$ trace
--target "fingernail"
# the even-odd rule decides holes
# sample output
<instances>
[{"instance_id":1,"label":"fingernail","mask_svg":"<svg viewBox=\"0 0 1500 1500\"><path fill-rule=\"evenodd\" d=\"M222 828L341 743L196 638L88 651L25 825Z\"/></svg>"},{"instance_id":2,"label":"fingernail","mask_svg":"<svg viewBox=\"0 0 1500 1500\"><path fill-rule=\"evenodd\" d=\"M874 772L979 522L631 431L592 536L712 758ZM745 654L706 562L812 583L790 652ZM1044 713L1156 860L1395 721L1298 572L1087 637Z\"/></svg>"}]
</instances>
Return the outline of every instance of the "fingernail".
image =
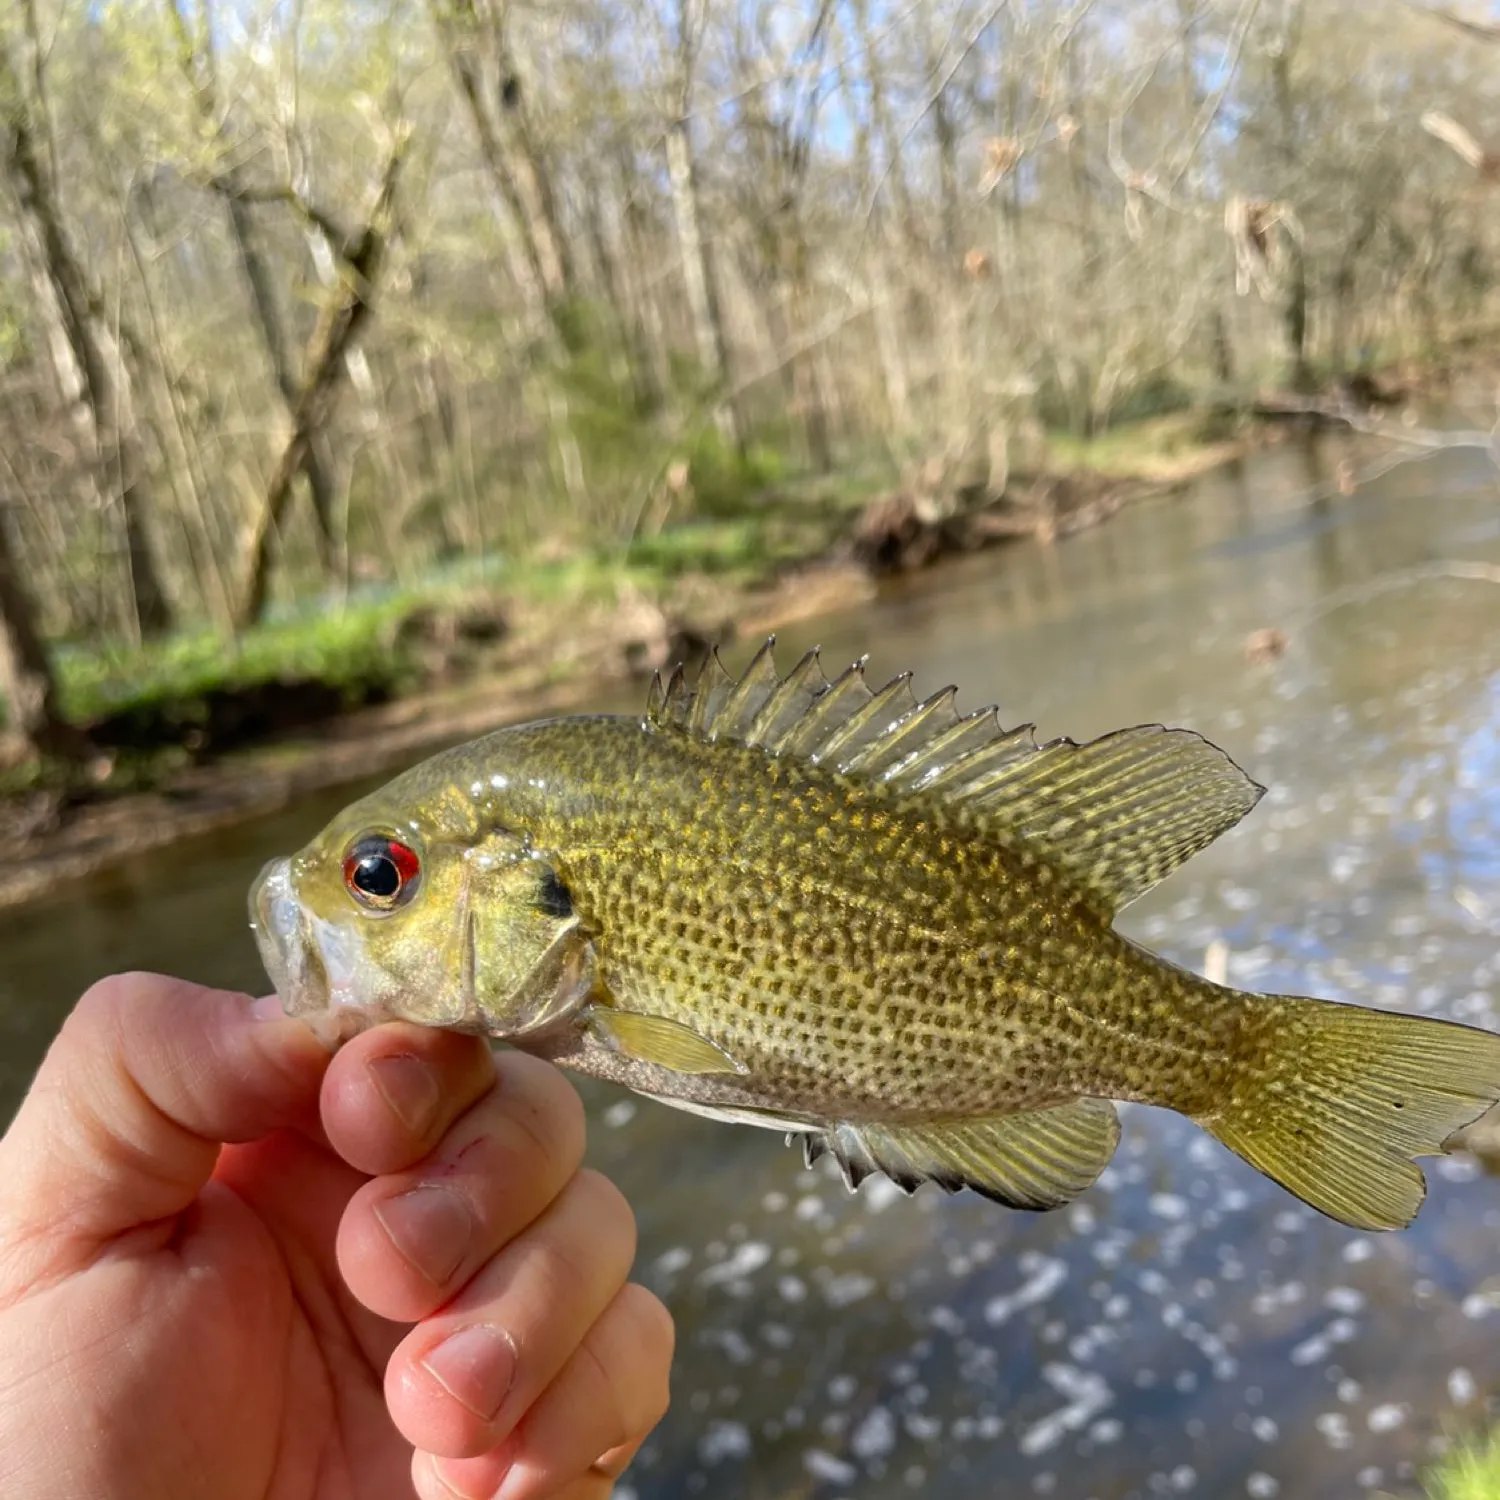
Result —
<instances>
[{"instance_id":1,"label":"fingernail","mask_svg":"<svg viewBox=\"0 0 1500 1500\"><path fill-rule=\"evenodd\" d=\"M473 1232L473 1217L465 1199L447 1187L424 1185L375 1205L374 1215L399 1253L421 1274L438 1287L445 1284L465 1257Z\"/></svg>"},{"instance_id":2,"label":"fingernail","mask_svg":"<svg viewBox=\"0 0 1500 1500\"><path fill-rule=\"evenodd\" d=\"M439 1104L439 1087L435 1073L425 1062L411 1054L394 1054L375 1058L367 1064L367 1070L374 1086L403 1125L415 1133L421 1131L435 1115Z\"/></svg>"},{"instance_id":3,"label":"fingernail","mask_svg":"<svg viewBox=\"0 0 1500 1500\"><path fill-rule=\"evenodd\" d=\"M428 1352L420 1363L452 1397L485 1422L493 1420L510 1388L514 1376L517 1358L514 1342L506 1329L490 1324L475 1324L461 1329Z\"/></svg>"},{"instance_id":4,"label":"fingernail","mask_svg":"<svg viewBox=\"0 0 1500 1500\"><path fill-rule=\"evenodd\" d=\"M274 993L255 1000L249 1009L255 1020L282 1020L288 1019L279 995Z\"/></svg>"}]
</instances>

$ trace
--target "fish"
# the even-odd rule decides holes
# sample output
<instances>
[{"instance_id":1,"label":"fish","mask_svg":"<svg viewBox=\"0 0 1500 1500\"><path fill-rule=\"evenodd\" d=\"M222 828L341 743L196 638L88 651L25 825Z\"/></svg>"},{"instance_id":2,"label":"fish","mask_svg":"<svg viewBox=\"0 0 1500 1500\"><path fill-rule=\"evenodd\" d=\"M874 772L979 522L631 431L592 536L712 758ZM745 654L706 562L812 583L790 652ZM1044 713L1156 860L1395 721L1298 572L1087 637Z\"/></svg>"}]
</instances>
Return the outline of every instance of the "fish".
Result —
<instances>
[{"instance_id":1,"label":"fish","mask_svg":"<svg viewBox=\"0 0 1500 1500\"><path fill-rule=\"evenodd\" d=\"M1315 998L1236 991L1168 962L1115 931L1115 915L1248 814L1264 792L1225 752L1191 730L1146 723L1081 743L1004 725L993 707L960 715L952 686L918 701L908 672L875 689L861 660L829 680L814 649L781 676L770 639L736 677L714 652L691 684L682 670L654 679L644 714L563 716L505 728L427 759L342 811L298 853L269 862L251 890L251 919L263 961L287 1013L306 1017L333 1041L389 1017L480 1034L683 1110L800 1137L807 1165L832 1156L850 1189L880 1172L909 1194L928 1181L1026 1211L1056 1209L1090 1188L1116 1151L1120 1100L1161 1106L1187 1117L1277 1184L1330 1218L1364 1230L1410 1225L1427 1191L1419 1164L1500 1099L1500 1035L1454 1022Z\"/></svg>"}]
</instances>

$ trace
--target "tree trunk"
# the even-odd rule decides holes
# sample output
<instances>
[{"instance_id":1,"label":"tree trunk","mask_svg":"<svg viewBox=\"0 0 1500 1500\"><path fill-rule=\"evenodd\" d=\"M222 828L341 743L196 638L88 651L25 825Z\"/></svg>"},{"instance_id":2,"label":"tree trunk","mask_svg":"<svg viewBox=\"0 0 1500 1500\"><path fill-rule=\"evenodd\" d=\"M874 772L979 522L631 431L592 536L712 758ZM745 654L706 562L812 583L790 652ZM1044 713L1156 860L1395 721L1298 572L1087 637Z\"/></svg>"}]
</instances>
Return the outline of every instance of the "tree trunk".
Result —
<instances>
[{"instance_id":1,"label":"tree trunk","mask_svg":"<svg viewBox=\"0 0 1500 1500\"><path fill-rule=\"evenodd\" d=\"M573 291L572 257L561 224L551 177L532 126L518 68L506 33L508 0L481 0L487 13L482 17L476 0L429 0L429 6L451 71L470 118L488 174L511 219L525 268L514 267L530 298L539 302L566 344L571 344L574 332L567 320L566 304Z\"/></svg>"},{"instance_id":2,"label":"tree trunk","mask_svg":"<svg viewBox=\"0 0 1500 1500\"><path fill-rule=\"evenodd\" d=\"M229 155L211 176L208 185L225 202L234 249L249 297L254 321L286 413L291 417L299 385L273 275L262 252L251 206L247 201L239 165ZM208 128L223 136L219 112L216 65L206 7L201 32L196 36L185 8L186 0L171 0L170 12L178 43L181 65L192 86L200 118ZM303 470L310 492L324 568L332 567L335 552L333 530L335 491L320 445L314 442L306 451Z\"/></svg>"},{"instance_id":3,"label":"tree trunk","mask_svg":"<svg viewBox=\"0 0 1500 1500\"><path fill-rule=\"evenodd\" d=\"M55 680L35 620L35 610L29 593L23 584L4 518L0 514L0 690L8 709L8 729L30 753L81 763L94 753L86 737L65 718L59 705Z\"/></svg>"},{"instance_id":4,"label":"tree trunk","mask_svg":"<svg viewBox=\"0 0 1500 1500\"><path fill-rule=\"evenodd\" d=\"M621 203L621 230L623 241L621 268L629 298L639 325L638 335L644 359L651 372L647 384L661 392L664 400L672 387L672 373L665 322L661 304L663 292L655 269L662 256L656 226L632 190L637 173L629 156L623 148L616 153L615 163Z\"/></svg>"},{"instance_id":5,"label":"tree trunk","mask_svg":"<svg viewBox=\"0 0 1500 1500\"><path fill-rule=\"evenodd\" d=\"M934 95L931 114L938 151L942 232L942 247L950 274L957 269L960 256L962 231L959 197L956 133L943 88L939 87Z\"/></svg>"},{"instance_id":6,"label":"tree trunk","mask_svg":"<svg viewBox=\"0 0 1500 1500\"><path fill-rule=\"evenodd\" d=\"M700 228L698 180L686 112L670 125L666 139L667 162L685 286L699 362L716 389L725 387L730 381L729 356L715 269ZM715 416L723 437L741 452L747 436L737 402L731 398L718 405Z\"/></svg>"},{"instance_id":7,"label":"tree trunk","mask_svg":"<svg viewBox=\"0 0 1500 1500\"><path fill-rule=\"evenodd\" d=\"M399 140L392 150L365 226L343 253L342 290L326 304L310 340L304 361L305 377L292 412L292 430L271 477L248 544L249 571L235 620L242 629L262 618L269 595L269 577L273 543L281 527L297 474L305 468L308 451L326 428L337 401L348 356L373 311L373 299L386 246L404 146Z\"/></svg>"},{"instance_id":8,"label":"tree trunk","mask_svg":"<svg viewBox=\"0 0 1500 1500\"><path fill-rule=\"evenodd\" d=\"M1294 391L1309 392L1316 386L1307 351L1309 291L1306 258L1300 236L1293 234L1286 236L1287 256L1282 312L1283 333L1286 345L1289 383ZM1295 199L1291 189L1298 164L1296 111L1290 72L1294 33L1300 22L1300 4L1288 18L1284 35L1274 44L1269 56L1276 114L1277 152L1284 175L1283 185L1286 195Z\"/></svg>"},{"instance_id":9,"label":"tree trunk","mask_svg":"<svg viewBox=\"0 0 1500 1500\"><path fill-rule=\"evenodd\" d=\"M920 218L914 206L901 155L901 135L892 120L883 75L870 25L869 0L854 0L853 11L855 29L866 64L865 72L873 132L885 157L884 179L896 208L898 222L909 245L921 244Z\"/></svg>"},{"instance_id":10,"label":"tree trunk","mask_svg":"<svg viewBox=\"0 0 1500 1500\"><path fill-rule=\"evenodd\" d=\"M611 221L601 175L591 170L586 177L586 224L601 283L608 297L628 366L635 408L642 413L656 413L664 403L666 383L661 364L654 356L639 299L623 262L615 225Z\"/></svg>"},{"instance_id":11,"label":"tree trunk","mask_svg":"<svg viewBox=\"0 0 1500 1500\"><path fill-rule=\"evenodd\" d=\"M146 518L150 500L145 461L121 352L91 303L85 273L64 224L36 124L8 53L0 46L0 166L16 200L21 221L52 286L70 346L83 377L94 440L93 480L103 502L117 495L122 513L134 605L141 634L161 633L172 624L172 611L156 562Z\"/></svg>"}]
</instances>

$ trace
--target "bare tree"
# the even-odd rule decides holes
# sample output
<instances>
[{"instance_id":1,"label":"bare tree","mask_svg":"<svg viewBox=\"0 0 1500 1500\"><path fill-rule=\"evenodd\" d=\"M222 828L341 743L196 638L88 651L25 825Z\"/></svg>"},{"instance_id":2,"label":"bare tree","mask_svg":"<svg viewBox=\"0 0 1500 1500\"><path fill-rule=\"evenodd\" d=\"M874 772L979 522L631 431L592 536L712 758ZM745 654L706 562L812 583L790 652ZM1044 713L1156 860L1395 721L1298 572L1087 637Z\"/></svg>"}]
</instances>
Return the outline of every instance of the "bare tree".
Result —
<instances>
[{"instance_id":1,"label":"bare tree","mask_svg":"<svg viewBox=\"0 0 1500 1500\"><path fill-rule=\"evenodd\" d=\"M33 599L22 581L20 564L13 550L4 512L0 506L0 692L9 708L9 730L30 753L71 761L83 761L93 753L87 739L63 714L48 656L36 625Z\"/></svg>"},{"instance_id":2,"label":"bare tree","mask_svg":"<svg viewBox=\"0 0 1500 1500\"><path fill-rule=\"evenodd\" d=\"M157 634L171 625L172 608L158 568L147 517L151 507L149 473L121 350L90 294L86 272L63 217L52 171L45 119L25 87L5 40L0 36L0 168L35 265L43 267L82 386L92 441L91 479L102 504L118 497L137 624L141 634Z\"/></svg>"},{"instance_id":3,"label":"bare tree","mask_svg":"<svg viewBox=\"0 0 1500 1500\"><path fill-rule=\"evenodd\" d=\"M567 323L567 302L575 290L571 249L560 219L557 196L532 116L525 80L512 40L510 0L429 0L431 13L451 71L469 113L484 164L499 195L508 210L523 262L516 267L518 279L540 300L566 340L572 330Z\"/></svg>"},{"instance_id":4,"label":"bare tree","mask_svg":"<svg viewBox=\"0 0 1500 1500\"><path fill-rule=\"evenodd\" d=\"M693 104L697 64L707 12L707 0L675 0L675 76L671 85L673 102L664 142L683 275L699 363L717 392L731 380L731 364L717 267L703 227L701 177L693 135ZM738 403L732 396L715 407L716 419L724 436L742 451L746 440L746 423Z\"/></svg>"},{"instance_id":5,"label":"bare tree","mask_svg":"<svg viewBox=\"0 0 1500 1500\"><path fill-rule=\"evenodd\" d=\"M217 161L208 176L208 186L224 203L230 227L231 239L249 298L253 324L265 351L278 391L290 419L299 395L299 381L292 350L292 336L286 325L276 287L276 277L262 248L236 141L221 113L210 0L203 0L196 20L187 13L187 0L168 0L169 15L175 30L180 64L190 83L201 121L215 139ZM314 433L302 454L302 472L308 484L323 565L331 570L335 555L334 530L335 488L326 451L327 434Z\"/></svg>"},{"instance_id":6,"label":"bare tree","mask_svg":"<svg viewBox=\"0 0 1500 1500\"><path fill-rule=\"evenodd\" d=\"M364 224L353 234L340 235L341 278L337 292L326 301L304 357L305 376L292 411L292 431L274 468L252 528L248 545L249 567L236 621L243 627L260 619L268 600L273 542L281 527L297 474L305 468L307 453L319 434L326 430L341 389L344 364L370 318L392 224L397 186L407 144L405 127L398 127Z\"/></svg>"},{"instance_id":7,"label":"bare tree","mask_svg":"<svg viewBox=\"0 0 1500 1500\"><path fill-rule=\"evenodd\" d=\"M1405 0L1175 0L1102 8L1088 0L933 0L920 6L671 0L397 0L355 22L342 0L262 7L252 36L209 0L101 7L26 0L0 10L5 111L0 128L0 445L31 508L9 546L47 632L86 640L160 623L167 594L191 624L258 616L270 591L322 597L333 550L341 579L421 581L433 564L634 535L639 521L748 498L767 457L794 474L873 458L990 489L1045 461L1047 428L1084 433L1282 378L1311 385L1377 353L1426 357L1494 317L1500 292L1500 227L1489 196L1499 86L1484 32ZM371 116L399 113L413 130L398 234L352 206L380 196L386 151L370 151ZM711 412L725 441L698 441ZM363 244L364 271L340 264Z\"/></svg>"}]
</instances>

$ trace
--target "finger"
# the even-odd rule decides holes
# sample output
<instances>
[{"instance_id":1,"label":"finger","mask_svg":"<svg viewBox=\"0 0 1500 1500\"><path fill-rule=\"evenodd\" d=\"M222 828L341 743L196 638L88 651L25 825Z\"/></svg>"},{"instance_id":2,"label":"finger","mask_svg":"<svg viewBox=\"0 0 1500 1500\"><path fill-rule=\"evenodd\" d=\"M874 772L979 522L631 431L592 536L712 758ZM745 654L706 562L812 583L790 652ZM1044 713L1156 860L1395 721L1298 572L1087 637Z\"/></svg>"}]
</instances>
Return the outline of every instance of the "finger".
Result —
<instances>
[{"instance_id":1,"label":"finger","mask_svg":"<svg viewBox=\"0 0 1500 1500\"><path fill-rule=\"evenodd\" d=\"M407 1336L386 1369L386 1396L393 1422L413 1446L447 1457L474 1457L498 1446L560 1371L624 1283L636 1248L634 1219L621 1193L600 1174L585 1170L575 1176L543 1216L476 1275L454 1301Z\"/></svg>"},{"instance_id":2,"label":"finger","mask_svg":"<svg viewBox=\"0 0 1500 1500\"><path fill-rule=\"evenodd\" d=\"M461 1490L455 1490L452 1485L439 1471L438 1466L452 1461L438 1460L429 1454L419 1451L414 1454L412 1470L413 1483L419 1500L473 1500L472 1496ZM604 1469L592 1471L556 1490L548 1492L547 1500L612 1500L620 1474ZM480 1496L480 1500L494 1500L492 1493Z\"/></svg>"},{"instance_id":3,"label":"finger","mask_svg":"<svg viewBox=\"0 0 1500 1500\"><path fill-rule=\"evenodd\" d=\"M330 1058L308 1027L275 1011L264 1020L251 998L151 974L125 974L92 987L65 1022L0 1148L0 1207L12 1251L0 1273L0 1293L38 1277L65 1273L92 1258L104 1242L140 1225L160 1223L163 1238L171 1233L171 1220L189 1204L212 1173L221 1143L255 1140L286 1126L315 1126L319 1083Z\"/></svg>"},{"instance_id":4,"label":"finger","mask_svg":"<svg viewBox=\"0 0 1500 1500\"><path fill-rule=\"evenodd\" d=\"M429 1153L452 1123L494 1083L494 1065L488 1043L482 1038L398 1022L376 1026L350 1040L333 1059L324 1081L321 1103L323 1125L331 1144L352 1166L369 1175L405 1170Z\"/></svg>"},{"instance_id":5,"label":"finger","mask_svg":"<svg viewBox=\"0 0 1500 1500\"><path fill-rule=\"evenodd\" d=\"M413 1485L419 1500L472 1500L471 1496L456 1490L437 1470L437 1465L444 1462L418 1450L413 1457L412 1471ZM591 1473L549 1496L547 1500L612 1500L618 1476L602 1473ZM484 1495L481 1500L492 1500L491 1495Z\"/></svg>"},{"instance_id":6,"label":"finger","mask_svg":"<svg viewBox=\"0 0 1500 1500\"><path fill-rule=\"evenodd\" d=\"M472 1489L473 1482L454 1476L467 1463L483 1463L483 1460L444 1460L419 1450L414 1453L412 1471L414 1487L420 1500L473 1500L476 1495L482 1500L494 1500L495 1492ZM605 1455L580 1476L547 1493L548 1500L610 1500L614 1493L616 1483L624 1474L641 1446L643 1439Z\"/></svg>"},{"instance_id":7,"label":"finger","mask_svg":"<svg viewBox=\"0 0 1500 1500\"><path fill-rule=\"evenodd\" d=\"M507 1500L548 1500L575 1484L601 1478L611 1481L620 1476L636 1449L666 1413L673 1334L672 1321L664 1306L645 1288L628 1283L593 1326L562 1370L500 1447L476 1458L437 1458L432 1465L435 1475L459 1495Z\"/></svg>"},{"instance_id":8,"label":"finger","mask_svg":"<svg viewBox=\"0 0 1500 1500\"><path fill-rule=\"evenodd\" d=\"M631 1442L610 1450L603 1455L590 1466L584 1478L601 1477L612 1483L623 1477L649 1434L650 1428L638 1438Z\"/></svg>"},{"instance_id":9,"label":"finger","mask_svg":"<svg viewBox=\"0 0 1500 1500\"><path fill-rule=\"evenodd\" d=\"M430 1155L407 1172L376 1178L355 1194L339 1227L336 1256L347 1286L363 1304L384 1317L411 1323L429 1315L449 1300L492 1256L536 1220L578 1171L585 1145L584 1112L577 1093L551 1064L517 1053L507 1053L497 1061L492 1088L456 1122Z\"/></svg>"}]
</instances>

